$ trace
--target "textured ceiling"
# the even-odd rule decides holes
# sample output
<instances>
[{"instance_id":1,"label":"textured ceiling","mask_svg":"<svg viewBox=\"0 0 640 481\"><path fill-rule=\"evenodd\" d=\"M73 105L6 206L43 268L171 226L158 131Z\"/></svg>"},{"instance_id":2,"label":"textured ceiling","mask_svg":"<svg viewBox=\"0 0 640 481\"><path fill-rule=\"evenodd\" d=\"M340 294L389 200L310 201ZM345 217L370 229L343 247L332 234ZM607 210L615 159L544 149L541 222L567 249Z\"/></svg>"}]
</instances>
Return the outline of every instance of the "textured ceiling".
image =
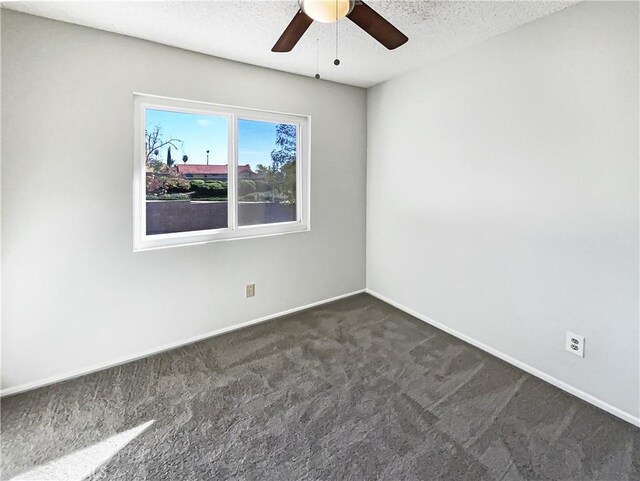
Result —
<instances>
[{"instance_id":1,"label":"textured ceiling","mask_svg":"<svg viewBox=\"0 0 640 481\"><path fill-rule=\"evenodd\" d=\"M262 0L210 1L38 2L5 2L2 7L145 39L194 51L270 68L311 76L316 73L316 58L319 57L319 73L324 79L365 87L373 85L544 16L562 9L578 1L383 1L367 0L368 4L394 24L410 38L408 43L394 51L388 51L347 19L338 22L340 67L334 66L336 24L314 23L291 53L272 53L270 49L298 9L297 0L267 1Z\"/></svg>"}]
</instances>

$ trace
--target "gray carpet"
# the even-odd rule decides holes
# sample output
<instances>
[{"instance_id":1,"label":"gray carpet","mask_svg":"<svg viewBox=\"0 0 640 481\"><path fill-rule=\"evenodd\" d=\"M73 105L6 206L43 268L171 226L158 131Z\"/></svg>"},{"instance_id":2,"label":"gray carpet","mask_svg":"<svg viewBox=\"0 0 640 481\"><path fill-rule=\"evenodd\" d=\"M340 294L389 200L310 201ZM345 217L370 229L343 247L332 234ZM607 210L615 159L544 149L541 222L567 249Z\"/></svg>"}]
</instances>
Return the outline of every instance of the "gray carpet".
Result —
<instances>
[{"instance_id":1,"label":"gray carpet","mask_svg":"<svg viewBox=\"0 0 640 481\"><path fill-rule=\"evenodd\" d=\"M360 295L71 381L2 399L2 479L24 479L153 480L374 480L640 480L640 430L367 295Z\"/></svg>"}]
</instances>

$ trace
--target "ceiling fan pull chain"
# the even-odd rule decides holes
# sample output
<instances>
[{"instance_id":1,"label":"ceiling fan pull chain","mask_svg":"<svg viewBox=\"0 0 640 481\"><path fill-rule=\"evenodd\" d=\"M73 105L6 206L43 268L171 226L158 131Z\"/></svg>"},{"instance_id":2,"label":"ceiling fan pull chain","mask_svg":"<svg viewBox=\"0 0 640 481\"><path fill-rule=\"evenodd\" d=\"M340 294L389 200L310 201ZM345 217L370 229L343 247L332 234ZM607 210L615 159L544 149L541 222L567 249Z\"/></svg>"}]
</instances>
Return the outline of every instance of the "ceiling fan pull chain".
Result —
<instances>
[{"instance_id":1,"label":"ceiling fan pull chain","mask_svg":"<svg viewBox=\"0 0 640 481\"><path fill-rule=\"evenodd\" d=\"M335 3L336 8L335 9L336 20L335 23L336 43L335 47L336 49L336 54L335 58L334 63L336 66L340 65L340 61L338 57L338 0L336 0Z\"/></svg>"},{"instance_id":2,"label":"ceiling fan pull chain","mask_svg":"<svg viewBox=\"0 0 640 481\"><path fill-rule=\"evenodd\" d=\"M319 39L317 35L316 44L316 72L315 77L316 79L320 79L319 68Z\"/></svg>"}]
</instances>

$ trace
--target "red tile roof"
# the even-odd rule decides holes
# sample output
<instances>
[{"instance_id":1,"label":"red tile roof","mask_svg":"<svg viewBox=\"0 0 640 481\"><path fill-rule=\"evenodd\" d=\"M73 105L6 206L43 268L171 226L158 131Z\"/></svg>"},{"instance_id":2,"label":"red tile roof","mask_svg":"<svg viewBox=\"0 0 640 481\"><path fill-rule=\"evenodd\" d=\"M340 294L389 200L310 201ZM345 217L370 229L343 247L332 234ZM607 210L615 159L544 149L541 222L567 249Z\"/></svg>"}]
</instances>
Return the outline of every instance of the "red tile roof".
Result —
<instances>
[{"instance_id":1,"label":"red tile roof","mask_svg":"<svg viewBox=\"0 0 640 481\"><path fill-rule=\"evenodd\" d=\"M202 175L227 175L228 171L226 164L222 165L190 165L184 164L182 165L177 165L176 167L179 173L183 174ZM238 166L238 173L247 173L254 174L249 164Z\"/></svg>"}]
</instances>

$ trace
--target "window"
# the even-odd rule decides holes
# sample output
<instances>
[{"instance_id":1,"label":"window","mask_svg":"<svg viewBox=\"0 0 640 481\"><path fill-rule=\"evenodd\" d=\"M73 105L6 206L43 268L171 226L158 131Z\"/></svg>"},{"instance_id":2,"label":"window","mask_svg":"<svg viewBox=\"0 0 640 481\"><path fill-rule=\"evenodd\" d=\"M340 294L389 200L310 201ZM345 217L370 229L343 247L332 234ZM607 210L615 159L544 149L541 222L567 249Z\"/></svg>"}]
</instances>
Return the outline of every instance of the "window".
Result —
<instances>
[{"instance_id":1,"label":"window","mask_svg":"<svg viewBox=\"0 0 640 481\"><path fill-rule=\"evenodd\" d=\"M135 250L304 231L309 230L309 120L307 116L285 114L143 95L135 95L134 239Z\"/></svg>"}]
</instances>

